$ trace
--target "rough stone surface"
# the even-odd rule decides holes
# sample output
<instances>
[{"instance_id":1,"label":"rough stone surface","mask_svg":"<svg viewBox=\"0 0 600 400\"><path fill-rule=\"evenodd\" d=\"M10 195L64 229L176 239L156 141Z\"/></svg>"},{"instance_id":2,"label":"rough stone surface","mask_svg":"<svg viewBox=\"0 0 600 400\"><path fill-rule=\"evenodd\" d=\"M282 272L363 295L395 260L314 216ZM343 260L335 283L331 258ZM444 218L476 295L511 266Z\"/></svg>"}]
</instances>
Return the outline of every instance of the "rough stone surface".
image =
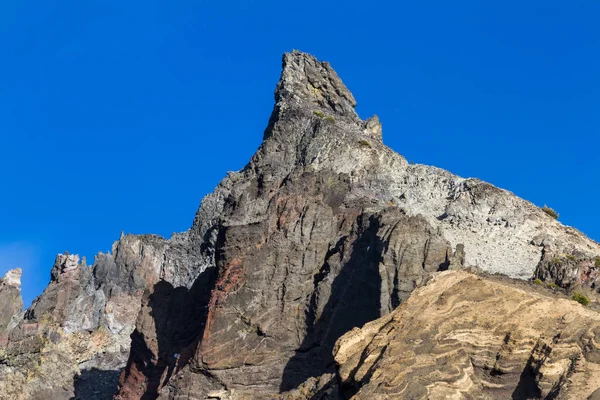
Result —
<instances>
[{"instance_id":1,"label":"rough stone surface","mask_svg":"<svg viewBox=\"0 0 600 400\"><path fill-rule=\"evenodd\" d=\"M435 272L468 268L525 279L535 276L566 289L585 288L592 293L599 268L600 246L575 230L564 226L530 203L480 180L461 178L441 169L409 163L382 143L382 125L376 115L362 122L354 110L356 100L329 64L297 51L284 55L282 75L275 92L275 105L259 149L242 171L229 173L212 193L203 200L190 229L167 240L154 235L124 235L108 254L99 254L90 268L73 255L59 255L52 270L50 285L8 332L0 356L0 394L19 399L110 398L118 386L117 399L171 399L336 398L340 395L333 351L336 341L347 332L390 313ZM570 262L552 263L559 256ZM93 382L99 383L95 394Z\"/></svg>"},{"instance_id":2,"label":"rough stone surface","mask_svg":"<svg viewBox=\"0 0 600 400\"><path fill-rule=\"evenodd\" d=\"M187 364L176 367L172 379L157 390L161 399L189 399L219 393L220 398L265 398L298 387L329 387L320 397L333 390L319 377L335 371L331 353L334 343L345 331L392 311L435 270L469 268L529 280L535 273L551 243L554 249L591 258L600 253L598 245L576 231L553 220L533 204L477 179L464 179L433 167L407 164L406 160L383 145L379 120L375 117L363 122L352 109L355 102L337 75L329 75L330 67L305 54L296 52L284 56L282 76L275 93L276 104L261 146L245 170L229 175L228 188L214 240L217 276L208 305L208 313L192 359ZM545 243L534 243L538 235L546 235Z\"/></svg>"},{"instance_id":3,"label":"rough stone surface","mask_svg":"<svg viewBox=\"0 0 600 400\"><path fill-rule=\"evenodd\" d=\"M22 273L21 269L14 269L7 272L4 277L0 281L0 346L6 345L8 338L8 334L18 323L22 315L23 303L21 296L20 289L21 282L20 279Z\"/></svg>"},{"instance_id":4,"label":"rough stone surface","mask_svg":"<svg viewBox=\"0 0 600 400\"><path fill-rule=\"evenodd\" d=\"M447 271L436 276L426 286L415 291L410 298L391 314L344 335L336 344L335 355L343 398L362 399L580 399L596 398L600 393L600 349L597 338L600 333L600 314L573 301L533 287L504 280L485 278L464 272Z\"/></svg>"},{"instance_id":5,"label":"rough stone surface","mask_svg":"<svg viewBox=\"0 0 600 400\"><path fill-rule=\"evenodd\" d=\"M89 398L110 399L116 390L118 375L126 363L131 341L130 337L140 310L144 291L159 283L164 276L177 276L173 281L181 283L190 275L197 276L205 267L203 256L186 242L186 237L178 237L168 240L155 236L142 236L126 235L115 243L111 253L97 255L94 264L89 267L80 261L77 255L58 255L51 271L51 281L42 295L36 299L4 341L0 355L0 398L21 399L37 398L54 399ZM106 382L86 391L85 386L89 381ZM0 297L6 292L0 287ZM3 306L10 303L2 298Z\"/></svg>"}]
</instances>

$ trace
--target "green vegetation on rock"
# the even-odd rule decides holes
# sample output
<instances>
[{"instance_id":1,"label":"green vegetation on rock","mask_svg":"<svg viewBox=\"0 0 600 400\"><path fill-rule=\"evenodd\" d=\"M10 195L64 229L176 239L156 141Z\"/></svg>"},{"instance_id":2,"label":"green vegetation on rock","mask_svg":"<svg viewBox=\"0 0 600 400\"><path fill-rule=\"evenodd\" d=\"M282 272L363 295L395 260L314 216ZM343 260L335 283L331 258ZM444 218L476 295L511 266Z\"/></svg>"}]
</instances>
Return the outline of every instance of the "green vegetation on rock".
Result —
<instances>
[{"instance_id":1,"label":"green vegetation on rock","mask_svg":"<svg viewBox=\"0 0 600 400\"><path fill-rule=\"evenodd\" d=\"M550 283L548 283L547 286L553 289L558 289L560 288L556 283L552 282Z\"/></svg>"},{"instance_id":2,"label":"green vegetation on rock","mask_svg":"<svg viewBox=\"0 0 600 400\"><path fill-rule=\"evenodd\" d=\"M362 139L360 141L359 139L359 144L361 144L363 146L367 147L372 148L372 147L371 143L366 140Z\"/></svg>"},{"instance_id":3,"label":"green vegetation on rock","mask_svg":"<svg viewBox=\"0 0 600 400\"><path fill-rule=\"evenodd\" d=\"M585 306L587 306L590 302L589 298L581 293L577 292L574 292L572 296L572 298L575 302L576 301Z\"/></svg>"},{"instance_id":4,"label":"green vegetation on rock","mask_svg":"<svg viewBox=\"0 0 600 400\"><path fill-rule=\"evenodd\" d=\"M545 213L555 219L559 219L559 215L555 210L551 208L546 205L544 205L542 209Z\"/></svg>"}]
</instances>

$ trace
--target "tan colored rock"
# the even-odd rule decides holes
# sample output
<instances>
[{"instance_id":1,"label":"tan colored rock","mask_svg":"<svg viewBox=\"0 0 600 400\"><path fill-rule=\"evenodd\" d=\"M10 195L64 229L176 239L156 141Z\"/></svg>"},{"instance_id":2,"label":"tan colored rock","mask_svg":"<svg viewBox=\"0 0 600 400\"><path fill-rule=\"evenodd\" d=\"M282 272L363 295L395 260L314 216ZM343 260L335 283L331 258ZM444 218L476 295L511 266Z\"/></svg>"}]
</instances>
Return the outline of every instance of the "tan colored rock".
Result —
<instances>
[{"instance_id":1,"label":"tan colored rock","mask_svg":"<svg viewBox=\"0 0 600 400\"><path fill-rule=\"evenodd\" d=\"M584 400L600 390L600 314L573 301L521 282L482 277L462 271L446 271L438 274L425 286L414 291L406 302L389 315L350 331L339 340L334 351L345 396L355 399L529 399L544 398Z\"/></svg>"}]
</instances>

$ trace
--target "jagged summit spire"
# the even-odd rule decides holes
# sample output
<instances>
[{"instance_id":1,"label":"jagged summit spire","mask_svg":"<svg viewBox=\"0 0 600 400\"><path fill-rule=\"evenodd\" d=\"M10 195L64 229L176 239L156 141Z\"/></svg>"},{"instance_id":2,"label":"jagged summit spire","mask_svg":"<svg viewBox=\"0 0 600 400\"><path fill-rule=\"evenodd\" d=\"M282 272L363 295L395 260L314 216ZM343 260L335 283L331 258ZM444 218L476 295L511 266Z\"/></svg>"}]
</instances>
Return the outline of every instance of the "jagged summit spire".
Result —
<instances>
[{"instance_id":1,"label":"jagged summit spire","mask_svg":"<svg viewBox=\"0 0 600 400\"><path fill-rule=\"evenodd\" d=\"M295 50L283 55L281 76L276 88L275 95L276 103L263 137L265 140L275 135L278 130L285 137L294 137L302 130L290 128L295 125L294 121L312 119L316 116L331 121L345 122L357 126L370 136L381 141L381 126L377 118L366 121L361 120L354 109L356 105L356 101L351 93L328 62L320 62L312 55ZM284 119L286 122L284 127L277 127Z\"/></svg>"},{"instance_id":2,"label":"jagged summit spire","mask_svg":"<svg viewBox=\"0 0 600 400\"><path fill-rule=\"evenodd\" d=\"M1 280L0 278L0 282L13 287L20 288L21 284L21 278L22 272L21 268L17 268L15 269L9 270Z\"/></svg>"},{"instance_id":3,"label":"jagged summit spire","mask_svg":"<svg viewBox=\"0 0 600 400\"><path fill-rule=\"evenodd\" d=\"M68 254L68 252L64 254L58 254L56 258L53 266L51 272L51 280L56 281L63 277L67 277L77 273L77 272L82 265L80 263L80 259L79 255L73 254Z\"/></svg>"},{"instance_id":4,"label":"jagged summit spire","mask_svg":"<svg viewBox=\"0 0 600 400\"><path fill-rule=\"evenodd\" d=\"M354 119L359 119L354 109L356 102L352 94L344 84L328 62L320 62L312 55L295 50L283 55L283 70L275 94L276 103L284 101L307 102L315 106L332 111L336 114Z\"/></svg>"}]
</instances>

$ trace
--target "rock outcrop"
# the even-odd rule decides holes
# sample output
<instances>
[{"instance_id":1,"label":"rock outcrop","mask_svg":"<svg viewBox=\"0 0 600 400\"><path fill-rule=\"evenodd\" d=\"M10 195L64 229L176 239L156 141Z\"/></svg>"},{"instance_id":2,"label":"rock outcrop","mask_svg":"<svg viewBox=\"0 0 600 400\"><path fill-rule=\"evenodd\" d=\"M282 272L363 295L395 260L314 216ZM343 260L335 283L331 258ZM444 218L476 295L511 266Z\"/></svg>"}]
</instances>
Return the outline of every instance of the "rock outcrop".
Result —
<instances>
[{"instance_id":1,"label":"rock outcrop","mask_svg":"<svg viewBox=\"0 0 600 400\"><path fill-rule=\"evenodd\" d=\"M143 293L158 284L162 278L168 277L177 284L191 275L196 276L205 266L200 249L194 253L193 246L188 245L190 235L184 234L165 240L156 236L124 236L113 245L112 253L98 254L93 265L88 267L76 255L58 254L51 272L51 281L43 294L36 299L21 319L16 321L5 338L0 353L0 398L13 399L70 399L76 397L88 399L110 399L116 390L119 373L126 364L135 323L141 308ZM4 287L15 281L5 279L0 286L0 296L4 296ZM1 302L8 313L9 300Z\"/></svg>"},{"instance_id":2,"label":"rock outcrop","mask_svg":"<svg viewBox=\"0 0 600 400\"><path fill-rule=\"evenodd\" d=\"M383 144L381 123L376 115L363 122L355 112L356 100L329 64L297 51L283 55L283 71L275 92L275 106L257 152L242 171L230 173L202 203L190 229L167 240L152 235L122 237L108 254L100 254L89 268L74 255L59 255L52 270L50 284L15 326L9 329L0 359L0 391L16 398L111 398L119 374L117 399L194 399L309 398L314 395L334 397L347 393L348 387L367 388L365 380L337 386L339 371L333 355L336 341L345 333L390 313L409 298L410 293L441 270L469 269L524 279L536 277L569 289L584 286L595 291L600 246L577 231L560 224L531 203L477 179L465 179L433 167L411 164ZM553 262L557 256L570 261L559 266ZM107 382L95 394L93 382Z\"/></svg>"},{"instance_id":3,"label":"rock outcrop","mask_svg":"<svg viewBox=\"0 0 600 400\"><path fill-rule=\"evenodd\" d=\"M532 278L545 253L558 251L592 257L600 253L599 246L571 228L564 227L532 204L476 179L464 179L433 167L408 164L404 158L383 145L381 124L376 116L363 122L354 112L355 100L330 66L305 54L296 52L284 55L282 75L275 94L276 104L261 146L246 168L227 177L220 187L227 189L219 219L212 228L216 275L199 334L178 360L161 359L160 350L151 351L156 362L126 370L122 375L120 398L138 398L142 393L166 399L211 398L265 398L302 386L335 372L332 350L336 340L345 332L392 311L435 271L470 267L525 279ZM168 374L161 373L158 384L153 379L162 369L139 373L148 366L170 364L176 364ZM152 337L152 331L138 325L138 337ZM141 386L134 396L128 395ZM193 346L193 357L187 356Z\"/></svg>"},{"instance_id":4,"label":"rock outcrop","mask_svg":"<svg viewBox=\"0 0 600 400\"><path fill-rule=\"evenodd\" d=\"M600 399L600 347L598 343L600 332L600 314L566 298L561 298L551 291L496 278L487 278L464 272L449 271L438 274L425 286L413 292L409 299L391 314L344 335L336 345L335 354L343 398L362 399L582 399Z\"/></svg>"},{"instance_id":5,"label":"rock outcrop","mask_svg":"<svg viewBox=\"0 0 600 400\"><path fill-rule=\"evenodd\" d=\"M20 290L22 269L19 268L8 271L0 281L0 346L5 345L8 339L8 334L18 323L21 317L23 306Z\"/></svg>"}]
</instances>

